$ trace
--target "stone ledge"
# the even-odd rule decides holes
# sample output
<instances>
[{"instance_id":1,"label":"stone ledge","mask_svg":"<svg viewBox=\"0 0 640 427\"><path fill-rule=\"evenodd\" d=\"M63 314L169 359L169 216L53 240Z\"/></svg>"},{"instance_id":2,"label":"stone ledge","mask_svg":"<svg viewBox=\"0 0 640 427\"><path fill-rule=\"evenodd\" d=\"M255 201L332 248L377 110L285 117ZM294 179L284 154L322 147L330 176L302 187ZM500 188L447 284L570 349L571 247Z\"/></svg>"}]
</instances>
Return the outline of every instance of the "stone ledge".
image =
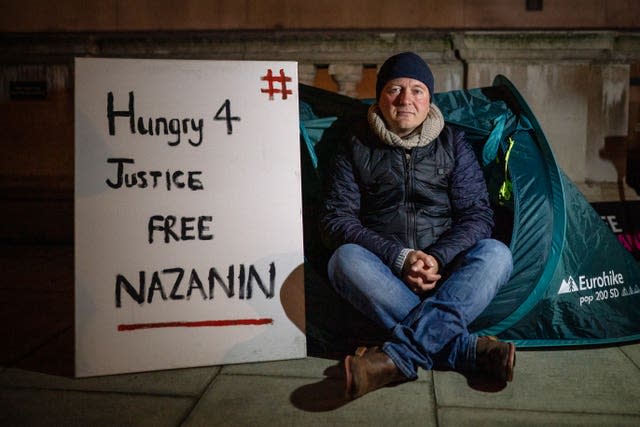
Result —
<instances>
[{"instance_id":1,"label":"stone ledge","mask_svg":"<svg viewBox=\"0 0 640 427\"><path fill-rule=\"evenodd\" d=\"M623 182L619 183L613 182L576 182L575 185L590 203L601 202L639 201L640 197L633 188L630 187Z\"/></svg>"},{"instance_id":2,"label":"stone ledge","mask_svg":"<svg viewBox=\"0 0 640 427\"><path fill-rule=\"evenodd\" d=\"M115 33L38 33L3 34L0 38L0 62L5 64L48 63L70 62L76 56L121 56L146 58L209 59L294 60L319 64L338 62L357 62L367 64L381 63L394 50L413 50L432 61L454 61L451 34L447 32L431 31L376 32L370 31L213 31L209 32L137 32Z\"/></svg>"},{"instance_id":3,"label":"stone ledge","mask_svg":"<svg viewBox=\"0 0 640 427\"><path fill-rule=\"evenodd\" d=\"M637 58L640 53L640 34L611 31L599 31L595 32L581 31L566 31L562 32L546 31L512 32L498 31L488 32L458 32L453 35L455 49L460 50L460 56L468 61L502 61L506 60L527 61L550 61L554 62L571 61L587 61L628 62Z\"/></svg>"},{"instance_id":4,"label":"stone ledge","mask_svg":"<svg viewBox=\"0 0 640 427\"><path fill-rule=\"evenodd\" d=\"M7 64L52 63L70 63L76 56L122 56L147 58L248 59L295 60L308 63L325 64L340 62L369 64L379 64L392 52L412 49L433 63L456 61L456 54L465 60L513 59L518 60L561 60L565 61L588 60L629 61L640 59L640 33L619 31L416 31L408 30L386 31L233 31L133 32L103 33L97 32L75 33L6 33L0 36L0 63Z\"/></svg>"}]
</instances>

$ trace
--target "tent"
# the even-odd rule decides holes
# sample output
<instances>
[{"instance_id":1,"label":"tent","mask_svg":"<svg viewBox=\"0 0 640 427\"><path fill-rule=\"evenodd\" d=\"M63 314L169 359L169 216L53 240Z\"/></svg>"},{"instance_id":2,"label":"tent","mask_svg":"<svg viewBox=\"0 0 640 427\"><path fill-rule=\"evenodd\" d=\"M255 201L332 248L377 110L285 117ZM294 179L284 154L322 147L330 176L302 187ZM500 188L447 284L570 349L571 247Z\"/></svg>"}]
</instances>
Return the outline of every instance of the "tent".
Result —
<instances>
[{"instance_id":1,"label":"tent","mask_svg":"<svg viewBox=\"0 0 640 427\"><path fill-rule=\"evenodd\" d=\"M510 245L514 259L514 271L509 281L469 329L482 335L491 334L525 347L566 346L608 344L640 339L640 265L620 244L611 231L558 166L540 125L523 98L509 80L499 75L490 87L454 91L434 94L434 101L442 111L447 123L464 129L484 170L496 217L495 237ZM353 336L366 336L373 342L383 339L384 335L346 305L330 288L325 275L328 252L321 244L316 225L321 192L333 149L354 115L364 113L369 103L301 85L300 90L301 141L303 145L303 182L307 302L307 332L311 351L341 351L354 345Z\"/></svg>"}]
</instances>

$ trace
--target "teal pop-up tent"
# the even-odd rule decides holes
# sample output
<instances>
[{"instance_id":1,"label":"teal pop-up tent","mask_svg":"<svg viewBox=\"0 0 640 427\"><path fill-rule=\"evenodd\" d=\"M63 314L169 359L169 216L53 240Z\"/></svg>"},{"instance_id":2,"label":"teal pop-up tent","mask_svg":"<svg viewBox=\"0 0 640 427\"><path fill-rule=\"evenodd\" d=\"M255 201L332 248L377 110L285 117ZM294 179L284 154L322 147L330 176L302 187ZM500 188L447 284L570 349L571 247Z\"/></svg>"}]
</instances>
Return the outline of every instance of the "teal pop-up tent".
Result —
<instances>
[{"instance_id":1,"label":"teal pop-up tent","mask_svg":"<svg viewBox=\"0 0 640 427\"><path fill-rule=\"evenodd\" d=\"M514 270L511 278L486 310L469 328L479 333L495 335L524 347L606 344L640 339L640 267L633 257L622 247L609 229L558 166L542 130L522 96L505 77L498 76L491 87L434 94L434 99L449 124L464 129L484 170L496 217L495 237L507 243L513 252ZM363 334L362 319L332 293L324 275L328 253L321 245L316 228L316 214L323 182L332 151L354 115L364 113L368 103L301 85L301 139L304 144L303 181L305 232L305 252L307 260L308 334L311 343L324 348L342 339L348 343L351 336ZM372 341L382 337L372 332Z\"/></svg>"}]
</instances>

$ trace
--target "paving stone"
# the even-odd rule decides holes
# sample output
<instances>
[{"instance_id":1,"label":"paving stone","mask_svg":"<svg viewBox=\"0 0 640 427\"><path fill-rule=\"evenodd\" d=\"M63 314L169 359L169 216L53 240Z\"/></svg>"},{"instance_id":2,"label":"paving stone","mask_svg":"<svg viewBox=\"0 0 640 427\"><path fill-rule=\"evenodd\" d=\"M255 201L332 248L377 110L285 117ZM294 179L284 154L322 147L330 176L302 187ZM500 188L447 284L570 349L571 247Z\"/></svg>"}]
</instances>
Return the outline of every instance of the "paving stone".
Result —
<instances>
[{"instance_id":1,"label":"paving stone","mask_svg":"<svg viewBox=\"0 0 640 427\"><path fill-rule=\"evenodd\" d=\"M193 396L200 395L215 375L222 369L216 366L186 369L169 370L141 373L117 375L77 379L73 378L73 330L68 330L26 358L20 361L14 366L0 373L0 385L24 388L43 388L73 390L110 391L140 393Z\"/></svg>"},{"instance_id":2,"label":"paving stone","mask_svg":"<svg viewBox=\"0 0 640 427\"><path fill-rule=\"evenodd\" d=\"M588 413L640 415L640 401L637 397L640 380L640 370L616 347L594 349L550 350L542 352L534 351L518 351L514 381L501 390L482 391L480 387L472 388L463 375L452 372L434 372L434 381L437 400L439 407L497 408L519 410Z\"/></svg>"},{"instance_id":3,"label":"paving stone","mask_svg":"<svg viewBox=\"0 0 640 427\"><path fill-rule=\"evenodd\" d=\"M227 365L222 369L224 374L267 376L277 376L307 378L321 378L327 375L334 376L338 375L342 372L338 366L338 361L320 358L308 357L308 358L266 362L248 363L233 365Z\"/></svg>"},{"instance_id":4,"label":"paving stone","mask_svg":"<svg viewBox=\"0 0 640 427\"><path fill-rule=\"evenodd\" d=\"M185 426L270 426L357 425L405 425L436 426L435 407L431 383L418 381L381 389L353 401L344 400L343 380L327 379L313 382L303 378L293 378L238 375L220 375L215 379L210 388L203 396L186 421Z\"/></svg>"},{"instance_id":5,"label":"paving stone","mask_svg":"<svg viewBox=\"0 0 640 427\"><path fill-rule=\"evenodd\" d=\"M503 410L498 409L456 408L440 408L438 412L438 427L476 427L480 426L505 427L511 427L516 426L520 427L561 426L573 426L577 427L590 426L618 426L622 427L626 426L633 427L640 425L640 416L610 415L604 415L577 413L559 413Z\"/></svg>"},{"instance_id":6,"label":"paving stone","mask_svg":"<svg viewBox=\"0 0 640 427\"><path fill-rule=\"evenodd\" d=\"M180 425L181 420L187 415L195 402L194 398L83 392L69 391L33 390L0 388L0 425L7 426L149 426L157 427Z\"/></svg>"},{"instance_id":7,"label":"paving stone","mask_svg":"<svg viewBox=\"0 0 640 427\"><path fill-rule=\"evenodd\" d=\"M631 344L625 345L619 347L622 352L626 355L640 368L640 343Z\"/></svg>"},{"instance_id":8,"label":"paving stone","mask_svg":"<svg viewBox=\"0 0 640 427\"><path fill-rule=\"evenodd\" d=\"M191 396L200 395L212 379L221 369L217 366L149 372L77 379L73 379L73 331L69 330L27 358L19 362L17 366L0 373L0 385L23 387L78 390L113 391L126 392Z\"/></svg>"},{"instance_id":9,"label":"paving stone","mask_svg":"<svg viewBox=\"0 0 640 427\"><path fill-rule=\"evenodd\" d=\"M219 371L220 367L205 367L151 372L76 379L72 378L52 375L12 368L0 373L0 386L23 388L73 390L151 394L178 396L199 396Z\"/></svg>"},{"instance_id":10,"label":"paving stone","mask_svg":"<svg viewBox=\"0 0 640 427\"><path fill-rule=\"evenodd\" d=\"M321 378L325 377L340 378L344 378L343 367L342 361L312 357L306 358L272 362L265 362L234 365L228 365L224 367L222 372L225 374L248 375L258 375L277 376L307 378ZM431 381L431 373L420 369L418 381Z\"/></svg>"}]
</instances>

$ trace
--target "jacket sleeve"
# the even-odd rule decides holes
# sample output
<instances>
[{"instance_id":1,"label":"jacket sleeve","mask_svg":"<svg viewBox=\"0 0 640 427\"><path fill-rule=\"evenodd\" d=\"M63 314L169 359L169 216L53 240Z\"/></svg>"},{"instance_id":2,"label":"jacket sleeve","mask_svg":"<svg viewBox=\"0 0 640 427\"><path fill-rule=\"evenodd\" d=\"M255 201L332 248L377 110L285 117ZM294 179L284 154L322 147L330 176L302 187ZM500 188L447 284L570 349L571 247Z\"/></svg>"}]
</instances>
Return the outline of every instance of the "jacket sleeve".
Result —
<instances>
[{"instance_id":1,"label":"jacket sleeve","mask_svg":"<svg viewBox=\"0 0 640 427\"><path fill-rule=\"evenodd\" d=\"M320 222L321 232L325 243L329 248L334 249L343 244L350 243L357 244L367 249L376 255L398 275L398 266L394 266L404 247L399 243L386 238L363 225L360 219L360 189L355 176L350 150L346 149L348 144L342 144L335 157L323 203Z\"/></svg>"},{"instance_id":2,"label":"jacket sleeve","mask_svg":"<svg viewBox=\"0 0 640 427\"><path fill-rule=\"evenodd\" d=\"M436 258L442 268L450 263L456 255L470 248L480 240L490 237L494 225L493 212L490 206L488 193L484 176L473 150L467 142L463 132L455 132L453 139L453 148L455 159L454 166L449 185L449 196L452 209L452 227L440 236L436 242L423 250Z\"/></svg>"}]
</instances>

